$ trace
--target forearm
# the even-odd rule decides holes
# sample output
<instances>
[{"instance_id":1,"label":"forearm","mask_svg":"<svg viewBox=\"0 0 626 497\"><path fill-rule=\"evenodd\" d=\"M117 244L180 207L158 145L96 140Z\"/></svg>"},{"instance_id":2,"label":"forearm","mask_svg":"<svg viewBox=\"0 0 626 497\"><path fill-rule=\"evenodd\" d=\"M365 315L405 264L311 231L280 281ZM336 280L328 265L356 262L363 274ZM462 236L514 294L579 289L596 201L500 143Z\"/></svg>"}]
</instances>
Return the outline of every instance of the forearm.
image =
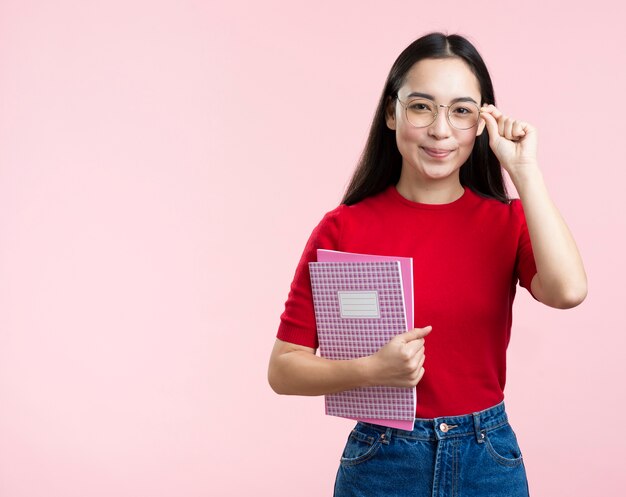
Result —
<instances>
[{"instance_id":1,"label":"forearm","mask_svg":"<svg viewBox=\"0 0 626 497\"><path fill-rule=\"evenodd\" d=\"M276 357L268 373L269 381L274 391L280 394L313 396L339 392L369 385L369 366L367 357L350 360L330 360L302 351L292 351Z\"/></svg>"},{"instance_id":2,"label":"forearm","mask_svg":"<svg viewBox=\"0 0 626 497\"><path fill-rule=\"evenodd\" d=\"M583 263L574 239L569 229L549 195L540 170L537 166L526 167L520 172L510 176L520 196L524 210L537 269L537 281L533 282L533 290L539 300L550 306L563 308L575 306L585 298L587 291L587 281Z\"/></svg>"}]
</instances>

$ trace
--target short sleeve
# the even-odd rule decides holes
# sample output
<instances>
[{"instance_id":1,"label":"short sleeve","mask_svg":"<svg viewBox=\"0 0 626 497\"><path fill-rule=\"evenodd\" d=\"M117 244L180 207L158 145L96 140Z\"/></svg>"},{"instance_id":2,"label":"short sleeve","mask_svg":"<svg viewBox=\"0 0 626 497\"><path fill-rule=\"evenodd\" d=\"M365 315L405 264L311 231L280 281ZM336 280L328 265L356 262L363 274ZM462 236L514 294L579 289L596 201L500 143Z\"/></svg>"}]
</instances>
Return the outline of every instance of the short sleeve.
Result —
<instances>
[{"instance_id":1,"label":"short sleeve","mask_svg":"<svg viewBox=\"0 0 626 497\"><path fill-rule=\"evenodd\" d=\"M519 234L515 270L521 286L527 289L533 298L537 298L532 294L531 283L533 278L537 272L533 251L526 221L521 201L519 199L515 199L510 203L519 226Z\"/></svg>"},{"instance_id":2,"label":"short sleeve","mask_svg":"<svg viewBox=\"0 0 626 497\"><path fill-rule=\"evenodd\" d=\"M310 235L296 269L287 300L285 304L285 309L281 316L278 331L276 337L281 340L317 349L318 344L309 269L308 263L317 261L317 249L323 249L338 250L340 235L340 214L344 205L340 206L326 214Z\"/></svg>"}]
</instances>

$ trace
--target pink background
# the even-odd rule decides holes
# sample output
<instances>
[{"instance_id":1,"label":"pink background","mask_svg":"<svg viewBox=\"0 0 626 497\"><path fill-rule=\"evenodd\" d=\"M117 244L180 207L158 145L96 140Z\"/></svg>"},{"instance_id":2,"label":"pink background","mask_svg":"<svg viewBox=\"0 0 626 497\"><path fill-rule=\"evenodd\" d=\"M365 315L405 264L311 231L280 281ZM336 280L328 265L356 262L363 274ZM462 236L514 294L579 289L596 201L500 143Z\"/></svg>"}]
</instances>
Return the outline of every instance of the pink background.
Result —
<instances>
[{"instance_id":1,"label":"pink background","mask_svg":"<svg viewBox=\"0 0 626 497\"><path fill-rule=\"evenodd\" d=\"M624 108L619 102L625 91L623 12L609 7L613 2L487 2L228 2L180 0L67 1L3 0L0 9L0 497L330 495L339 457L352 422L323 415L323 398L277 397L266 383L267 362L291 279L306 239L323 214L337 205L360 153L387 72L398 53L417 36L433 30L464 33L474 41L491 70L501 109L536 125L540 132L540 160L550 191L578 240L589 276L589 298L578 308L563 312L536 304L523 289L516 302L506 402L525 457L532 495L615 495L624 488L624 301Z\"/></svg>"}]
</instances>

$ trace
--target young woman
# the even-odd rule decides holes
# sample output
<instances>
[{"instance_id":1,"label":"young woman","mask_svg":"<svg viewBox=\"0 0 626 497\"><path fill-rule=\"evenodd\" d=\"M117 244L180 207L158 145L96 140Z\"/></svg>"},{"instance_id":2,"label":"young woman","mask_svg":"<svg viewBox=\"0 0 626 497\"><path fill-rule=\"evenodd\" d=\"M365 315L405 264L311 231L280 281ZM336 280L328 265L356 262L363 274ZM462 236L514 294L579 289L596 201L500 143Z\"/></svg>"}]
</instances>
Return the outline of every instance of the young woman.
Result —
<instances>
[{"instance_id":1,"label":"young woman","mask_svg":"<svg viewBox=\"0 0 626 497\"><path fill-rule=\"evenodd\" d=\"M270 361L268 379L273 389L279 394L320 395L371 385L417 387L416 427L411 432L358 421L350 435L341 458L335 486L335 496L528 496L528 486L519 446L507 418L503 402L506 373L506 349L510 338L512 305L518 281L538 301L554 308L570 308L582 302L587 292L586 275L576 244L547 191L536 159L537 131L528 123L507 117L497 107L488 70L474 46L462 36L433 33L416 40L402 52L390 70L363 155L340 206L326 214L310 236L295 274ZM415 323L418 327L395 337L371 356L345 361L329 361L314 354L318 346L308 267L318 248L360 253L412 257L414 262ZM507 171L521 198L510 200L507 196L501 167Z\"/></svg>"}]
</instances>

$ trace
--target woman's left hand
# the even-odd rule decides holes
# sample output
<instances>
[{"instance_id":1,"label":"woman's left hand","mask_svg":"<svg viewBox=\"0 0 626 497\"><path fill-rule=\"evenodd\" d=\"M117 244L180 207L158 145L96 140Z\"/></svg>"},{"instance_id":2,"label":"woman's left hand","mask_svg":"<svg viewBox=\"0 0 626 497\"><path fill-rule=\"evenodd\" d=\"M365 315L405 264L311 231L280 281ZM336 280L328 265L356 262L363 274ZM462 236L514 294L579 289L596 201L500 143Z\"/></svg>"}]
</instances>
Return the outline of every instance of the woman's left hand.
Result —
<instances>
[{"instance_id":1,"label":"woman's left hand","mask_svg":"<svg viewBox=\"0 0 626 497\"><path fill-rule=\"evenodd\" d=\"M537 165L537 130L526 122L515 120L505 115L493 105L488 105L481 108L481 118L484 119L489 136L489 144L500 163L509 174L513 175L526 167L532 167Z\"/></svg>"}]
</instances>

